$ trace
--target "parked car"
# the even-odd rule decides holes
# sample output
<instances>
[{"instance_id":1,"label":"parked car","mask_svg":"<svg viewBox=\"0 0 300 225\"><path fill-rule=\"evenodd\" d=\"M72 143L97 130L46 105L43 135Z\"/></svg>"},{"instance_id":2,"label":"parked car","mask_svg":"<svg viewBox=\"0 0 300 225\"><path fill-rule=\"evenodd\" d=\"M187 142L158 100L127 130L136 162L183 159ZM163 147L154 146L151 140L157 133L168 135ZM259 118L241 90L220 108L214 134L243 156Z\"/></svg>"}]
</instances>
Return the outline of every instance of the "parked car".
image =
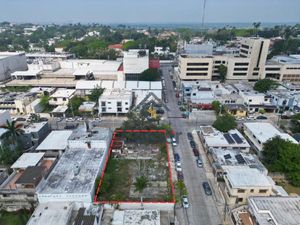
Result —
<instances>
[{"instance_id":1,"label":"parked car","mask_svg":"<svg viewBox=\"0 0 300 225\"><path fill-rule=\"evenodd\" d=\"M180 164L180 162L176 162L176 168L175 166L176 171L181 172L182 172L181 162Z\"/></svg>"},{"instance_id":2,"label":"parked car","mask_svg":"<svg viewBox=\"0 0 300 225\"><path fill-rule=\"evenodd\" d=\"M184 176L182 172L178 171L177 173L177 177L179 181L183 181L184 180Z\"/></svg>"},{"instance_id":3,"label":"parked car","mask_svg":"<svg viewBox=\"0 0 300 225\"><path fill-rule=\"evenodd\" d=\"M16 117L15 121L26 121L26 119L21 117L17 118Z\"/></svg>"},{"instance_id":4,"label":"parked car","mask_svg":"<svg viewBox=\"0 0 300 225\"><path fill-rule=\"evenodd\" d=\"M201 158L197 158L196 161L198 167L201 168L203 167L203 163Z\"/></svg>"},{"instance_id":5,"label":"parked car","mask_svg":"<svg viewBox=\"0 0 300 225\"><path fill-rule=\"evenodd\" d=\"M261 116L257 116L256 119L259 120L265 120L269 119L265 116L259 115Z\"/></svg>"},{"instance_id":6,"label":"parked car","mask_svg":"<svg viewBox=\"0 0 300 225\"><path fill-rule=\"evenodd\" d=\"M189 131L187 134L188 140L192 141L193 140L193 136Z\"/></svg>"},{"instance_id":7,"label":"parked car","mask_svg":"<svg viewBox=\"0 0 300 225\"><path fill-rule=\"evenodd\" d=\"M246 118L249 120L255 120L255 117L252 115L250 115Z\"/></svg>"},{"instance_id":8,"label":"parked car","mask_svg":"<svg viewBox=\"0 0 300 225\"><path fill-rule=\"evenodd\" d=\"M180 157L178 153L175 153L174 156L175 162L176 162L180 161Z\"/></svg>"},{"instance_id":9,"label":"parked car","mask_svg":"<svg viewBox=\"0 0 300 225\"><path fill-rule=\"evenodd\" d=\"M202 185L204 189L206 195L210 195L208 196L212 195L212 191L208 182L203 182Z\"/></svg>"},{"instance_id":10,"label":"parked car","mask_svg":"<svg viewBox=\"0 0 300 225\"><path fill-rule=\"evenodd\" d=\"M174 137L171 138L172 142L172 146L175 146L173 147L177 146L176 138Z\"/></svg>"},{"instance_id":11,"label":"parked car","mask_svg":"<svg viewBox=\"0 0 300 225\"><path fill-rule=\"evenodd\" d=\"M189 202L187 196L182 196L182 202L183 208L188 208L189 206Z\"/></svg>"},{"instance_id":12,"label":"parked car","mask_svg":"<svg viewBox=\"0 0 300 225\"><path fill-rule=\"evenodd\" d=\"M48 120L49 119L45 117L41 117L40 120L40 121L47 122Z\"/></svg>"},{"instance_id":13,"label":"parked car","mask_svg":"<svg viewBox=\"0 0 300 225\"><path fill-rule=\"evenodd\" d=\"M193 149L194 156L198 157L200 155L198 149L194 148Z\"/></svg>"},{"instance_id":14,"label":"parked car","mask_svg":"<svg viewBox=\"0 0 300 225\"><path fill-rule=\"evenodd\" d=\"M191 148L196 148L196 144L195 141L191 140L193 141L190 141L190 144Z\"/></svg>"}]
</instances>

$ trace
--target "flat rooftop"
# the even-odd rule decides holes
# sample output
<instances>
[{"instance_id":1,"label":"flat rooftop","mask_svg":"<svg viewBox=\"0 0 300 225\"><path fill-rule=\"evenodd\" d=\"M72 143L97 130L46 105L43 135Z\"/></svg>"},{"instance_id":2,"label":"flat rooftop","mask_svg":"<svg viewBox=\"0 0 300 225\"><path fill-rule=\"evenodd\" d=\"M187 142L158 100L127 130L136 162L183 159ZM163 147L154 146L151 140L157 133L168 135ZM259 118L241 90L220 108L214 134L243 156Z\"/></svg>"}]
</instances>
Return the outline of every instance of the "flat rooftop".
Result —
<instances>
[{"instance_id":1,"label":"flat rooftop","mask_svg":"<svg viewBox=\"0 0 300 225\"><path fill-rule=\"evenodd\" d=\"M40 69L29 69L31 70L23 71L16 71L11 74L11 76L36 76L40 74L41 74L42 70Z\"/></svg>"},{"instance_id":2,"label":"flat rooftop","mask_svg":"<svg viewBox=\"0 0 300 225\"><path fill-rule=\"evenodd\" d=\"M76 127L78 128L74 130L73 131L71 135L70 134L69 140L96 140L98 141L103 140L107 141L106 140L110 139L110 136L111 132L109 128L99 127L91 127L91 125L89 125L90 129L90 131L87 131L86 124Z\"/></svg>"},{"instance_id":3,"label":"flat rooftop","mask_svg":"<svg viewBox=\"0 0 300 225\"><path fill-rule=\"evenodd\" d=\"M75 89L59 89L49 97L54 98L68 98L72 96L75 92Z\"/></svg>"},{"instance_id":4,"label":"flat rooftop","mask_svg":"<svg viewBox=\"0 0 300 225\"><path fill-rule=\"evenodd\" d=\"M54 109L53 109L52 113L64 113L68 110L68 106L64 105L59 105L61 106L58 106Z\"/></svg>"},{"instance_id":5,"label":"flat rooftop","mask_svg":"<svg viewBox=\"0 0 300 225\"><path fill-rule=\"evenodd\" d=\"M290 225L299 225L300 217L300 197L250 197L248 200L251 207L254 211L254 215L256 219L260 225L275 225L279 224Z\"/></svg>"},{"instance_id":6,"label":"flat rooftop","mask_svg":"<svg viewBox=\"0 0 300 225\"><path fill-rule=\"evenodd\" d=\"M40 122L38 123L32 123L28 125L26 125L23 129L25 133L30 133L39 132L44 126L48 124L48 122Z\"/></svg>"},{"instance_id":7,"label":"flat rooftop","mask_svg":"<svg viewBox=\"0 0 300 225\"><path fill-rule=\"evenodd\" d=\"M160 211L158 210L123 210L125 211L115 210L113 218L112 225L160 225Z\"/></svg>"},{"instance_id":8,"label":"flat rooftop","mask_svg":"<svg viewBox=\"0 0 300 225\"><path fill-rule=\"evenodd\" d=\"M72 212L74 208L74 203L70 202L51 202L47 203L40 203L35 210L28 222L27 225L54 225L52 224L59 225L67 225L70 219Z\"/></svg>"},{"instance_id":9,"label":"flat rooftop","mask_svg":"<svg viewBox=\"0 0 300 225\"><path fill-rule=\"evenodd\" d=\"M82 193L84 194L93 192L93 190L96 178L100 172L101 161L104 160L104 151L94 150L73 149L65 152L60 159L51 173L46 180L42 184L37 192L40 194L78 194Z\"/></svg>"},{"instance_id":10,"label":"flat rooftop","mask_svg":"<svg viewBox=\"0 0 300 225\"><path fill-rule=\"evenodd\" d=\"M68 144L68 139L72 133L72 131L70 130L58 130L56 131L52 131L44 140L36 149L36 151L57 150L64 150L67 148Z\"/></svg>"},{"instance_id":11,"label":"flat rooftop","mask_svg":"<svg viewBox=\"0 0 300 225\"><path fill-rule=\"evenodd\" d=\"M126 100L130 99L132 95L132 91L127 90L123 89L105 89L104 93L100 96L99 100L107 100L111 99L116 100Z\"/></svg>"},{"instance_id":12,"label":"flat rooftop","mask_svg":"<svg viewBox=\"0 0 300 225\"><path fill-rule=\"evenodd\" d=\"M31 166L35 166L40 162L43 157L45 153L23 153L11 167L13 169L23 168L23 169L28 167Z\"/></svg>"},{"instance_id":13,"label":"flat rooftop","mask_svg":"<svg viewBox=\"0 0 300 225\"><path fill-rule=\"evenodd\" d=\"M237 188L258 187L267 187L265 188L271 187L275 185L274 181L271 180L271 178L260 172L256 168L252 168L241 166L230 166L226 167L225 171L227 174L225 175L233 188Z\"/></svg>"},{"instance_id":14,"label":"flat rooftop","mask_svg":"<svg viewBox=\"0 0 300 225\"><path fill-rule=\"evenodd\" d=\"M267 142L268 140L278 136L285 140L288 140L294 143L298 143L293 137L286 133L283 133L281 132L271 124L270 123L262 122L251 122L247 123L244 123L244 126L251 131L260 142L263 143Z\"/></svg>"}]
</instances>

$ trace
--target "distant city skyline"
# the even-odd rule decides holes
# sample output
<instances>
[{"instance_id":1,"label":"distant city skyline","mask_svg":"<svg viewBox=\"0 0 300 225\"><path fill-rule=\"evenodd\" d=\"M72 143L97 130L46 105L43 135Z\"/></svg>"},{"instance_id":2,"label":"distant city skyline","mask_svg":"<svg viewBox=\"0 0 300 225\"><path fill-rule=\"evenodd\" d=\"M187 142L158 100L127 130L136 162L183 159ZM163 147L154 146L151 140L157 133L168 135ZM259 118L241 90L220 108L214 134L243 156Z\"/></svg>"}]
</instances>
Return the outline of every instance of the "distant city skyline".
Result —
<instances>
[{"instance_id":1,"label":"distant city skyline","mask_svg":"<svg viewBox=\"0 0 300 225\"><path fill-rule=\"evenodd\" d=\"M201 23L202 14L203 0L151 0L153 1L145 0L53 0L49 1L45 0L0 0L0 21L44 23L75 23L79 22L84 23L183 23ZM205 22L210 23L248 23L258 21L268 23L277 23L300 22L300 0L233 0L207 0L206 13Z\"/></svg>"}]
</instances>

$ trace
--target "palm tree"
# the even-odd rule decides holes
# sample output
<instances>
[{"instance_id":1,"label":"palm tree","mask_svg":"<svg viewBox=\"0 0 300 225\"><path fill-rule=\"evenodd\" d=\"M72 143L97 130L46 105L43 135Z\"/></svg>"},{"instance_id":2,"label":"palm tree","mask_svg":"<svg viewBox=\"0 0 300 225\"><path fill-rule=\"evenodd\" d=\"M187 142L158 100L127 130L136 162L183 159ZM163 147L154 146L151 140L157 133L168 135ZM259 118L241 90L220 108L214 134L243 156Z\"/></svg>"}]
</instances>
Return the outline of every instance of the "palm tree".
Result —
<instances>
[{"instance_id":1,"label":"palm tree","mask_svg":"<svg viewBox=\"0 0 300 225\"><path fill-rule=\"evenodd\" d=\"M141 194L146 187L149 186L149 182L147 178L144 176L139 176L141 177L137 177L135 183L134 182L135 190L133 191L138 192ZM141 197L141 202L142 200L142 195Z\"/></svg>"},{"instance_id":2,"label":"palm tree","mask_svg":"<svg viewBox=\"0 0 300 225\"><path fill-rule=\"evenodd\" d=\"M10 122L7 120L5 125L0 126L0 128L2 128L6 129L6 131L3 135L10 143L15 145L18 140L18 137L24 133L24 130L22 129L23 125L19 123L15 123L17 122L15 121Z\"/></svg>"},{"instance_id":3,"label":"palm tree","mask_svg":"<svg viewBox=\"0 0 300 225\"><path fill-rule=\"evenodd\" d=\"M261 25L261 22L254 22L253 25L256 37L258 34L258 30Z\"/></svg>"}]
</instances>

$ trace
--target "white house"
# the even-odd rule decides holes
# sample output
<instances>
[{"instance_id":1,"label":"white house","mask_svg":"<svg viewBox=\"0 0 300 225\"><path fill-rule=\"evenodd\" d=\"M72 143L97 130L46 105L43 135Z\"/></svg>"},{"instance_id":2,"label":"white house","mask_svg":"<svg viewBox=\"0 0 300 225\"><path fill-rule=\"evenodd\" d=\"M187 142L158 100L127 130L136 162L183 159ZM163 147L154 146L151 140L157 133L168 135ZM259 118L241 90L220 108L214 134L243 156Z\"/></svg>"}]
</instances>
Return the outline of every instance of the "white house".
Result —
<instances>
[{"instance_id":1,"label":"white house","mask_svg":"<svg viewBox=\"0 0 300 225\"><path fill-rule=\"evenodd\" d=\"M73 98L75 93L75 89L58 89L55 93L50 96L49 104L52 105L68 105L69 101L69 100Z\"/></svg>"},{"instance_id":2,"label":"white house","mask_svg":"<svg viewBox=\"0 0 300 225\"><path fill-rule=\"evenodd\" d=\"M104 93L100 96L99 101L99 114L104 114L108 113L117 114L123 114L128 113L132 105L133 98L133 94L132 91L121 89L108 89L104 91Z\"/></svg>"}]
</instances>

